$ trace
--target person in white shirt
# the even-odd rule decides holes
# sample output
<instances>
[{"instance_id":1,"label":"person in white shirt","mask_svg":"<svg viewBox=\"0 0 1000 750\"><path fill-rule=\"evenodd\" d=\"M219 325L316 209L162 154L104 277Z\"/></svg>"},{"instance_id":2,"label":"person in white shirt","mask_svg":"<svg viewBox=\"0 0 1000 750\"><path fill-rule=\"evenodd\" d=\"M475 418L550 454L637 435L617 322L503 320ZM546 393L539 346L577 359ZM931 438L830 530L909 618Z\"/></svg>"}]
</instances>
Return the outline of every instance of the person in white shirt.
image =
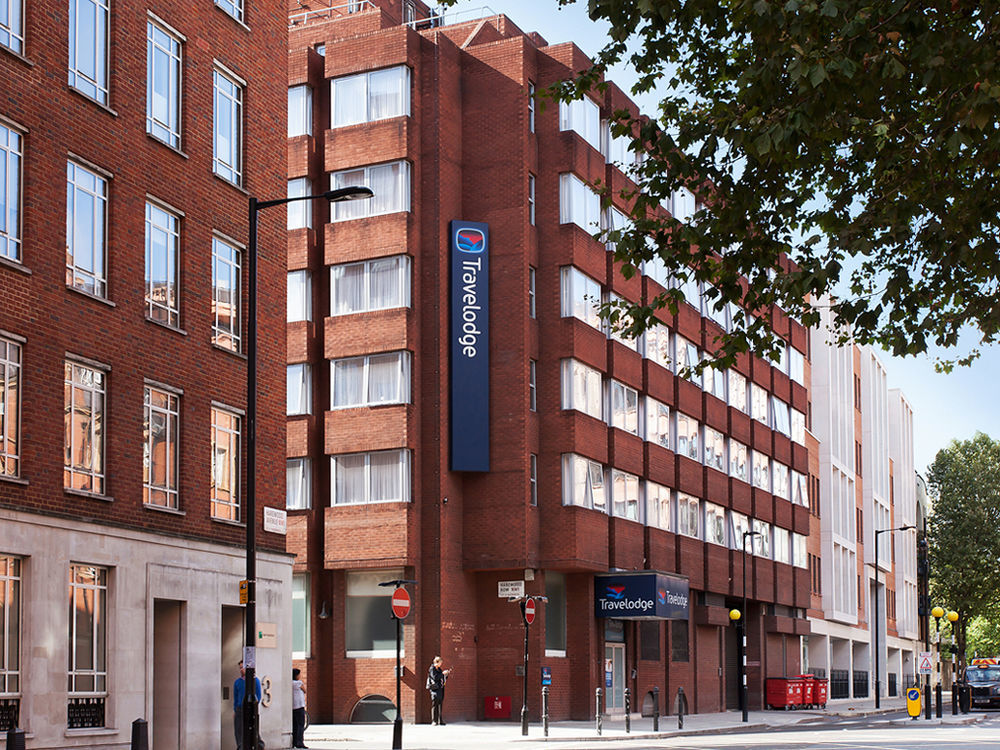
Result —
<instances>
[{"instance_id":1,"label":"person in white shirt","mask_svg":"<svg viewBox=\"0 0 1000 750\"><path fill-rule=\"evenodd\" d=\"M304 741L304 735L306 714L305 701L305 689L302 682L299 678L301 669L293 668L292 673L292 734L293 748L306 748Z\"/></svg>"}]
</instances>

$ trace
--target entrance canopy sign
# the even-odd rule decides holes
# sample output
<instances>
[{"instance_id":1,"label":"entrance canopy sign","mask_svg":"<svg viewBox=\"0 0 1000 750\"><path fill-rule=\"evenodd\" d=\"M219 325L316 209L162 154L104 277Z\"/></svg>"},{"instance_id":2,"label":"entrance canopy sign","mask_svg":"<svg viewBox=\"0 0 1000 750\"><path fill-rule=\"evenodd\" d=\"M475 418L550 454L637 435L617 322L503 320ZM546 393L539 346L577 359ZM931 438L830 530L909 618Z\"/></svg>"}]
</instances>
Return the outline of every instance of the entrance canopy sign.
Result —
<instances>
[{"instance_id":1,"label":"entrance canopy sign","mask_svg":"<svg viewBox=\"0 0 1000 750\"><path fill-rule=\"evenodd\" d=\"M689 583L687 578L656 571L643 571L595 575L595 617L608 618L642 620L668 619L673 620L685 620L689 618Z\"/></svg>"}]
</instances>

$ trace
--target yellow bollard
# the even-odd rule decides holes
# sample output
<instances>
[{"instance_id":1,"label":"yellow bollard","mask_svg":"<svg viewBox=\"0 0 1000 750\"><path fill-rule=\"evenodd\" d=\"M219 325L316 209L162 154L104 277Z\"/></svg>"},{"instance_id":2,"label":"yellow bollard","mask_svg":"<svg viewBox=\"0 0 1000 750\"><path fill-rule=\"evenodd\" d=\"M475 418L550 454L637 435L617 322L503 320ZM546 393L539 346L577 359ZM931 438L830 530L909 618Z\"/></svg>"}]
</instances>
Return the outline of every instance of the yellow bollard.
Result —
<instances>
[{"instance_id":1,"label":"yellow bollard","mask_svg":"<svg viewBox=\"0 0 1000 750\"><path fill-rule=\"evenodd\" d=\"M921 712L921 693L919 687L912 687L907 689L906 693L907 703L907 712L913 720L918 720L917 719Z\"/></svg>"}]
</instances>

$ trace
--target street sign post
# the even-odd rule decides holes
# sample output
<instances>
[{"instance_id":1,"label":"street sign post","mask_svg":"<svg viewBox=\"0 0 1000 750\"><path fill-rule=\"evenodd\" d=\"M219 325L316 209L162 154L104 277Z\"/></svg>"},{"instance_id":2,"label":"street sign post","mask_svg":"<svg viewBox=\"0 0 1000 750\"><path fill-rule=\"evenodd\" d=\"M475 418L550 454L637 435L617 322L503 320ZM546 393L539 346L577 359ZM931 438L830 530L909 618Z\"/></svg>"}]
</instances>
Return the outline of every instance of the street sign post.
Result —
<instances>
[{"instance_id":1,"label":"street sign post","mask_svg":"<svg viewBox=\"0 0 1000 750\"><path fill-rule=\"evenodd\" d=\"M928 675L932 674L933 666L932 654L929 650L925 652L919 652L918 659L918 673Z\"/></svg>"},{"instance_id":2,"label":"street sign post","mask_svg":"<svg viewBox=\"0 0 1000 750\"><path fill-rule=\"evenodd\" d=\"M526 625L530 626L534 622L536 611L536 606L533 598L530 597L525 600L523 608L523 617Z\"/></svg>"},{"instance_id":3,"label":"street sign post","mask_svg":"<svg viewBox=\"0 0 1000 750\"><path fill-rule=\"evenodd\" d=\"M416 584L416 580L404 579L395 579L378 583L380 587L395 586L390 601L392 615L396 622L396 715L393 724L393 735L392 750L402 750L401 679L402 675L401 658L401 644L402 640L401 625L402 621L409 613L411 605L410 595L405 588L405 584Z\"/></svg>"}]
</instances>

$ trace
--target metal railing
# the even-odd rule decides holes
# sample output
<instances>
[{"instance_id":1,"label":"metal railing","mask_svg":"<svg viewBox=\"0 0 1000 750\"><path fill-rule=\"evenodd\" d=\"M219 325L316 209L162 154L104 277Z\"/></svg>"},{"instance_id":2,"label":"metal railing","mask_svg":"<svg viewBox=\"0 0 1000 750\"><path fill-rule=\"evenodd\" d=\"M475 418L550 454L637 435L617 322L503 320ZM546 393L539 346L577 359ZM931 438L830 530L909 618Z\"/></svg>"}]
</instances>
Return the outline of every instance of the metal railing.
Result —
<instances>
[{"instance_id":1,"label":"metal railing","mask_svg":"<svg viewBox=\"0 0 1000 750\"><path fill-rule=\"evenodd\" d=\"M302 26L314 20L344 17L363 12L375 10L377 6L370 0L348 0L348 2L341 2L311 9L302 12L289 15L289 27Z\"/></svg>"},{"instance_id":2,"label":"metal railing","mask_svg":"<svg viewBox=\"0 0 1000 750\"><path fill-rule=\"evenodd\" d=\"M853 671L853 697L858 698L867 698L869 695L869 682L870 676L867 671Z\"/></svg>"},{"instance_id":3,"label":"metal railing","mask_svg":"<svg viewBox=\"0 0 1000 750\"><path fill-rule=\"evenodd\" d=\"M442 9L432 10L429 17L419 18L404 22L403 24L417 30L422 30L442 26L450 26L468 22L481 20L485 18L496 17L500 15L487 6L481 6L462 10L448 11Z\"/></svg>"},{"instance_id":4,"label":"metal railing","mask_svg":"<svg viewBox=\"0 0 1000 750\"><path fill-rule=\"evenodd\" d=\"M0 731L5 731L17 728L19 723L19 717L20 697L6 697L0 699Z\"/></svg>"},{"instance_id":5,"label":"metal railing","mask_svg":"<svg viewBox=\"0 0 1000 750\"><path fill-rule=\"evenodd\" d=\"M836 699L849 698L851 685L850 682L850 673L848 670L834 669L830 669L830 685L829 683L830 692L829 699Z\"/></svg>"},{"instance_id":6,"label":"metal railing","mask_svg":"<svg viewBox=\"0 0 1000 750\"><path fill-rule=\"evenodd\" d=\"M83 698L70 698L67 707L67 725L68 729L85 728L100 728L105 726L105 697L85 697Z\"/></svg>"}]
</instances>

